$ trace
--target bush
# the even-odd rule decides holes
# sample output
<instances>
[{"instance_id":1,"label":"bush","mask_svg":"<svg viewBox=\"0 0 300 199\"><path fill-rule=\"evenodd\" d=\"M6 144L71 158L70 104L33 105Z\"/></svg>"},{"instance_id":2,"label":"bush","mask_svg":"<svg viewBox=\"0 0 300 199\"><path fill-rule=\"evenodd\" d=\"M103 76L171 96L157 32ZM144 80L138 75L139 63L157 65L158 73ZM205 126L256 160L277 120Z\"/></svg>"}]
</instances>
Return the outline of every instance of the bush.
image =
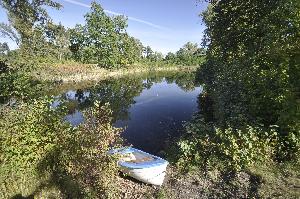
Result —
<instances>
[{"instance_id":1,"label":"bush","mask_svg":"<svg viewBox=\"0 0 300 199\"><path fill-rule=\"evenodd\" d=\"M1 144L0 162L1 160L0 176L5 186L1 187L1 197L12 197L14 193L33 194L41 193L50 198L51 193L46 190L54 190L56 197L76 198L85 196L91 198L97 197L102 198L114 198L118 192L118 188L115 183L116 175L118 175L116 161L113 157L106 154L107 150L121 141L119 134L120 130L111 126L112 116L108 104L101 106L97 101L94 107L85 112L86 119L85 123L76 128L72 127L61 120L66 113L64 108L51 108L50 105L52 101L47 99L41 99L30 102L15 104L14 107L3 106L0 111L1 118L0 125L1 132L0 136ZM18 182L23 182L20 184L15 184Z\"/></svg>"},{"instance_id":2,"label":"bush","mask_svg":"<svg viewBox=\"0 0 300 199\"><path fill-rule=\"evenodd\" d=\"M1 119L0 123L1 133L1 161L4 165L9 164L15 168L25 168L32 165L35 165L47 152L52 150L59 141L57 133L62 134L66 134L70 128L69 126L61 122L61 119L63 115L63 111L49 108L51 100L46 99L41 100L34 100L30 103L22 103L18 104L14 107L2 107L0 111Z\"/></svg>"},{"instance_id":3,"label":"bush","mask_svg":"<svg viewBox=\"0 0 300 199\"><path fill-rule=\"evenodd\" d=\"M30 71L33 67L33 63L27 62L29 63L23 63L23 60L17 59L15 61L13 57L8 59L4 58L0 58L0 83L1 81L0 88L0 105L9 102L10 100L14 101L19 99L24 101L41 96L43 91L46 86L50 86L45 82L41 82L35 79L31 76Z\"/></svg>"},{"instance_id":4,"label":"bush","mask_svg":"<svg viewBox=\"0 0 300 199\"><path fill-rule=\"evenodd\" d=\"M223 129L214 127L212 123L208 124L200 117L195 117L192 121L186 124L186 129L187 133L178 143L180 151L180 158L179 165L182 167L188 164L191 166L201 166L205 168L208 168L221 162L227 169L240 170L252 165L257 162L263 162L271 160L274 156L275 149L277 146L278 138L276 130L273 128L269 131L262 128L247 126L242 129L234 129L230 127Z\"/></svg>"},{"instance_id":5,"label":"bush","mask_svg":"<svg viewBox=\"0 0 300 199\"><path fill-rule=\"evenodd\" d=\"M66 179L65 176L69 176L81 188L78 190L70 190L68 194L72 198L77 197L79 192L92 198L115 198L118 194L118 188L115 182L118 172L117 162L115 158L107 154L107 152L113 144L115 146L121 142L119 135L121 129L115 128L112 125L112 112L109 108L108 104L102 106L97 102L95 102L94 107L85 112L85 122L73 131L74 132L63 139L56 150L49 153L49 159L46 159L46 162L42 162L39 166L40 171L47 170L51 172L54 177L59 176L63 176L63 179L57 183L60 184L65 184ZM63 189L68 190L66 185ZM49 169L44 169L45 165Z\"/></svg>"}]
</instances>

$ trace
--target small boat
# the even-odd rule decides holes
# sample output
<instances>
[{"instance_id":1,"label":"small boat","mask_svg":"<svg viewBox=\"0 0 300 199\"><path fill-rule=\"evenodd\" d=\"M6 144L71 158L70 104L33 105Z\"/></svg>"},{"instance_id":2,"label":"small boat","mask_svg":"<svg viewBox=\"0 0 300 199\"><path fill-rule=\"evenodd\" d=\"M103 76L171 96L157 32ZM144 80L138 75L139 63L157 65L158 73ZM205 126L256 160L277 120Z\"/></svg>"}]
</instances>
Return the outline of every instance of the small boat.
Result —
<instances>
[{"instance_id":1,"label":"small boat","mask_svg":"<svg viewBox=\"0 0 300 199\"><path fill-rule=\"evenodd\" d=\"M162 158L158 157L137 149L130 147L125 147L127 148L122 148L111 150L110 149L109 154L115 154L120 155L120 159L118 160L118 164L122 172L136 179L145 183L161 186L163 182L166 173L166 169L168 162Z\"/></svg>"}]
</instances>

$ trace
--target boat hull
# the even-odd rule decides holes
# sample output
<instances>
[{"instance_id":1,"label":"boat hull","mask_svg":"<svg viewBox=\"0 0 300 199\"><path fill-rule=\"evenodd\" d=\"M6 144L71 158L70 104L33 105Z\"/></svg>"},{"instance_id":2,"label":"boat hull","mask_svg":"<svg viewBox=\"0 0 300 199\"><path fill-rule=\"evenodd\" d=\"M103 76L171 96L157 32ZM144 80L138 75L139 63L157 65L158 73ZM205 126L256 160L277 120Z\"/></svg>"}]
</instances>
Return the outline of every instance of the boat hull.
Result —
<instances>
[{"instance_id":1,"label":"boat hull","mask_svg":"<svg viewBox=\"0 0 300 199\"><path fill-rule=\"evenodd\" d=\"M155 167L136 169L128 169L130 168L120 166L121 170L120 168L121 171L129 176L134 178L142 182L149 184L158 185L156 186L161 186L163 183L166 173L167 164L163 165L160 165Z\"/></svg>"},{"instance_id":2,"label":"boat hull","mask_svg":"<svg viewBox=\"0 0 300 199\"><path fill-rule=\"evenodd\" d=\"M120 171L142 182L149 184L158 185L158 186L162 185L166 174L166 170L168 163L167 161L161 158L145 152L131 147L127 147L125 148L121 148L108 151L111 154L116 154L121 156L118 162L119 168L120 166Z\"/></svg>"}]
</instances>

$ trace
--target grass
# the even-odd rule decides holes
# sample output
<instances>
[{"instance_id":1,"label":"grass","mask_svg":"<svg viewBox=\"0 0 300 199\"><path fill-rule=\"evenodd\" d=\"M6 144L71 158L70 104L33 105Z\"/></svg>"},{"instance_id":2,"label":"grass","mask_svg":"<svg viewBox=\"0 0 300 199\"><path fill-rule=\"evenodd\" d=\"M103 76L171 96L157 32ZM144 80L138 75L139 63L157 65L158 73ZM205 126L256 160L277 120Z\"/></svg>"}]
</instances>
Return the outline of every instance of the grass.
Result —
<instances>
[{"instance_id":1,"label":"grass","mask_svg":"<svg viewBox=\"0 0 300 199\"><path fill-rule=\"evenodd\" d=\"M74 63L70 64L45 65L40 67L36 70L31 73L36 78L42 81L61 82L67 83L72 82L97 81L109 78L116 78L120 77L124 75L129 75L133 74L153 71L157 72L164 71L184 71L188 70L191 71L195 71L199 66L151 66L135 65L129 66L125 68L110 70L98 67L99 66L88 64L83 64Z\"/></svg>"},{"instance_id":2,"label":"grass","mask_svg":"<svg viewBox=\"0 0 300 199\"><path fill-rule=\"evenodd\" d=\"M265 164L257 164L250 168L238 172L224 171L215 168L211 168L208 170L201 168L196 168L186 173L174 168L168 173L166 182L164 184L156 194L156 198L172 198L176 199L201 198L262 198L300 198L300 187L299 164L286 163L282 164L269 162Z\"/></svg>"},{"instance_id":3,"label":"grass","mask_svg":"<svg viewBox=\"0 0 300 199\"><path fill-rule=\"evenodd\" d=\"M260 186L258 188L258 194L264 198L300 198L300 166L299 162L297 163L275 163L269 162L268 164L256 165L255 167L249 168L250 173L257 176L261 182Z\"/></svg>"},{"instance_id":4,"label":"grass","mask_svg":"<svg viewBox=\"0 0 300 199\"><path fill-rule=\"evenodd\" d=\"M300 198L300 160L299 158L293 161L278 162L268 159L263 162L258 162L239 171L234 172L234 171L226 167L222 161L214 160L210 159L209 164L193 166L188 162L185 164L178 164L176 153L177 149L175 146L167 152L167 158L173 165L177 165L167 175L168 180L164 187L167 198L178 198L182 199L189 198L197 198L196 195L201 195L201 198L293 198Z\"/></svg>"},{"instance_id":5,"label":"grass","mask_svg":"<svg viewBox=\"0 0 300 199\"><path fill-rule=\"evenodd\" d=\"M299 164L293 164L289 163L281 164L269 162L268 164L258 164L248 169L234 174L221 171L213 168L209 171L202 170L199 168L184 174L172 166L168 167L168 173L166 177L165 182L162 187L158 188L140 183L135 182L129 179L118 177L115 182L121 183L123 188L123 192L127 194L121 198L155 198L160 199L169 198L177 199L200 198L226 198L300 198L300 193ZM15 194L9 195L21 198L31 196L41 198L64 198L64 189L76 190L70 182L66 181L62 189L52 186L45 181L39 179L37 184L36 179L29 176L25 177L15 176L10 178L9 187L2 183L2 191ZM3 192L0 195L1 198L9 198L7 194Z\"/></svg>"}]
</instances>

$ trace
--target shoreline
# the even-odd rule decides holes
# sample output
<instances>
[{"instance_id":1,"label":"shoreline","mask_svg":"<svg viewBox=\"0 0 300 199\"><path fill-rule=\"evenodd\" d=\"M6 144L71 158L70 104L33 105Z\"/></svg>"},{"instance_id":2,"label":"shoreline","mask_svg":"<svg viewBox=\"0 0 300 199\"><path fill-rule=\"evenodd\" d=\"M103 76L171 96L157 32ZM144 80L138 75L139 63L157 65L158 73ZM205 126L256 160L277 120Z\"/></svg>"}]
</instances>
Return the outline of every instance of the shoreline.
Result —
<instances>
[{"instance_id":1,"label":"shoreline","mask_svg":"<svg viewBox=\"0 0 300 199\"><path fill-rule=\"evenodd\" d=\"M44 66L39 68L35 71L31 73L33 77L39 80L43 81L47 81L61 83L77 83L91 81L91 82L95 81L104 80L110 78L118 78L123 76L128 75L139 73L154 72L179 71L186 71L193 72L197 70L200 66L172 66L148 67L134 66L118 69L113 70L105 69L98 67L94 65L72 64L61 64L63 65L51 66Z\"/></svg>"}]
</instances>

